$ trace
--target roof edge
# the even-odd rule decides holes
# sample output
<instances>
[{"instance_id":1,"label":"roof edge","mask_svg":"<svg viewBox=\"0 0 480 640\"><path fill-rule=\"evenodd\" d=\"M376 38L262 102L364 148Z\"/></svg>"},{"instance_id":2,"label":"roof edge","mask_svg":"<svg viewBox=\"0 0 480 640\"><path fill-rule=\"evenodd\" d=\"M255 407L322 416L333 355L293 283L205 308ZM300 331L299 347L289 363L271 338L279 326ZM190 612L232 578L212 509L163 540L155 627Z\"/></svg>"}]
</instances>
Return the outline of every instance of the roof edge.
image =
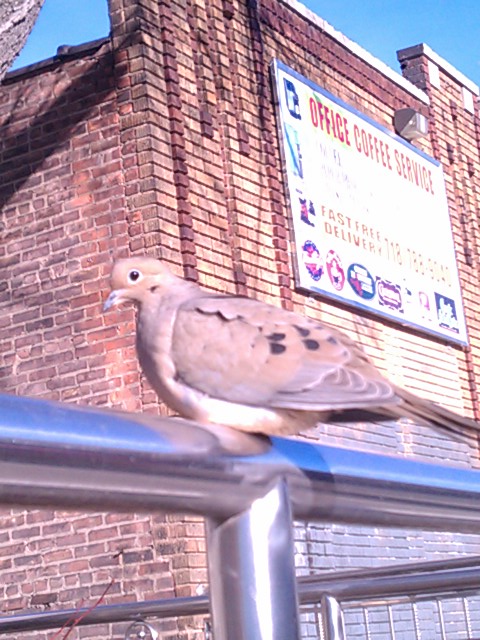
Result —
<instances>
[{"instance_id":1,"label":"roof edge","mask_svg":"<svg viewBox=\"0 0 480 640\"><path fill-rule=\"evenodd\" d=\"M406 91L425 104L429 104L430 101L428 95L382 61L365 49L347 37L309 9L298 0L280 0L285 4L314 24L345 48L369 65L378 71Z\"/></svg>"},{"instance_id":2,"label":"roof edge","mask_svg":"<svg viewBox=\"0 0 480 640\"><path fill-rule=\"evenodd\" d=\"M71 58L79 57L88 53L93 53L102 47L105 43L110 42L110 36L106 36L89 42L78 45L62 45L58 47L56 55L11 71L8 71L3 78L2 82L10 81L22 76L40 71L45 68Z\"/></svg>"}]
</instances>

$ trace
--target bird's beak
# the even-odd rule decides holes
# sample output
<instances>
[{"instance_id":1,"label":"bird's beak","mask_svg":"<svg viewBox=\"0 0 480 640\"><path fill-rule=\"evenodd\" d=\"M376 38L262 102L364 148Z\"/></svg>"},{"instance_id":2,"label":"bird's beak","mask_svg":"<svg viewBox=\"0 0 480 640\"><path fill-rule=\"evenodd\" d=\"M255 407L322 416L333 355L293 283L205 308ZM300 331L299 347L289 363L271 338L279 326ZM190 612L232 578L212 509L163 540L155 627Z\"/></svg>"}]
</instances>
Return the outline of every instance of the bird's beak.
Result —
<instances>
[{"instance_id":1,"label":"bird's beak","mask_svg":"<svg viewBox=\"0 0 480 640\"><path fill-rule=\"evenodd\" d=\"M103 311L107 311L112 307L120 304L125 301L125 296L124 298L125 290L123 289L118 289L112 291L106 300L103 307Z\"/></svg>"}]
</instances>

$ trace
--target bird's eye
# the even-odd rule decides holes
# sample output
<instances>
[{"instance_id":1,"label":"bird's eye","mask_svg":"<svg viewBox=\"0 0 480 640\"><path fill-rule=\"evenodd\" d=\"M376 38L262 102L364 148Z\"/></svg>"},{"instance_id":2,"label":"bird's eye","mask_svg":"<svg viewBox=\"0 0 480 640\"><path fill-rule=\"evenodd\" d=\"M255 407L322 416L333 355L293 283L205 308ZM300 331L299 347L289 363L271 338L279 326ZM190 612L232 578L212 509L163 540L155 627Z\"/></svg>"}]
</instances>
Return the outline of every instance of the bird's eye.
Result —
<instances>
[{"instance_id":1,"label":"bird's eye","mask_svg":"<svg viewBox=\"0 0 480 640\"><path fill-rule=\"evenodd\" d=\"M128 274L128 281L131 285L137 282L142 278L141 274L138 270L134 269L132 269Z\"/></svg>"}]
</instances>

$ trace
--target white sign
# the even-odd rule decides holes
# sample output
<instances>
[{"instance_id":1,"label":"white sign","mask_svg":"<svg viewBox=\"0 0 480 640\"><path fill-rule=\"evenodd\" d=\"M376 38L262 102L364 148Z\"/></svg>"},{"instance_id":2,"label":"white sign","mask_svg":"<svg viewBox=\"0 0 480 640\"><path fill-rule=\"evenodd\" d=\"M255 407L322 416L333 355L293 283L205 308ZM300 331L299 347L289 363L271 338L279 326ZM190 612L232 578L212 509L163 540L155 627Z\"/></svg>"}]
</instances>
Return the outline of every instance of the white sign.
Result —
<instances>
[{"instance_id":1,"label":"white sign","mask_svg":"<svg viewBox=\"0 0 480 640\"><path fill-rule=\"evenodd\" d=\"M440 164L388 130L276 60L275 70L284 155L295 239L297 284L302 288L462 344L468 343L443 174Z\"/></svg>"}]
</instances>

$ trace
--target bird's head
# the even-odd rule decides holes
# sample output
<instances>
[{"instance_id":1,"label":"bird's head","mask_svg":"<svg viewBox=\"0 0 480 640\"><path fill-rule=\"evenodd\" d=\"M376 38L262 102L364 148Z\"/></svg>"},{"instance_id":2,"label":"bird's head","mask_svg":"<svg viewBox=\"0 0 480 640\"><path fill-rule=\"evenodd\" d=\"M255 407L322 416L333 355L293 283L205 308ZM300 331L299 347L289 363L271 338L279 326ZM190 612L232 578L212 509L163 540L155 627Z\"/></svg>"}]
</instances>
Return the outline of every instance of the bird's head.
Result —
<instances>
[{"instance_id":1,"label":"bird's head","mask_svg":"<svg viewBox=\"0 0 480 640\"><path fill-rule=\"evenodd\" d=\"M154 258L141 257L117 260L114 264L111 276L111 292L104 304L104 311L126 302L133 302L139 306L153 294L158 294L172 286L173 281L177 279L164 263Z\"/></svg>"}]
</instances>

